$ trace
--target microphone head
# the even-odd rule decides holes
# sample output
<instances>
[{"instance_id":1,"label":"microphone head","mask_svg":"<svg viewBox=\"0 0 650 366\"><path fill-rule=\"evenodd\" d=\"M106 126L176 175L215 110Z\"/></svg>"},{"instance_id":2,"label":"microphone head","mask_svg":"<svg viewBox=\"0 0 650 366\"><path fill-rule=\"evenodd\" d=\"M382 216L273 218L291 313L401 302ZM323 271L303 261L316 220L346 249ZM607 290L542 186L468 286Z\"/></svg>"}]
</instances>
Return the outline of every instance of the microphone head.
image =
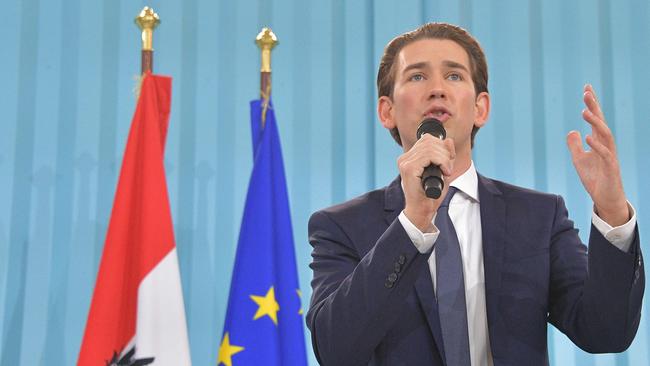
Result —
<instances>
[{"instance_id":1,"label":"microphone head","mask_svg":"<svg viewBox=\"0 0 650 366\"><path fill-rule=\"evenodd\" d=\"M420 139L423 134L430 134L442 140L446 139L446 132L442 124L438 119L434 118L427 118L421 122L417 130L417 139Z\"/></svg>"}]
</instances>

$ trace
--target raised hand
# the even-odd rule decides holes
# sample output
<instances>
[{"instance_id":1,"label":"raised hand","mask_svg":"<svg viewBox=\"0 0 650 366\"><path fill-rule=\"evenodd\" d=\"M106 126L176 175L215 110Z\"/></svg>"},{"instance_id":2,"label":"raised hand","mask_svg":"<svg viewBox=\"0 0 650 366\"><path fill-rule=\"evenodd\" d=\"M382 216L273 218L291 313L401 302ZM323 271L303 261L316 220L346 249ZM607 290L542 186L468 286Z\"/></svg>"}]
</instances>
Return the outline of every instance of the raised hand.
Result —
<instances>
[{"instance_id":1,"label":"raised hand","mask_svg":"<svg viewBox=\"0 0 650 366\"><path fill-rule=\"evenodd\" d=\"M584 88L583 99L586 107L582 112L583 119L591 125L591 134L586 136L585 140L591 150L587 151L583 149L581 134L577 131L570 131L567 137L567 144L572 156L573 163L582 183L594 202L596 213L606 222L612 226L620 226L629 220L629 212L623 187L619 164L614 137L608 126L592 86L588 84Z\"/></svg>"}]
</instances>

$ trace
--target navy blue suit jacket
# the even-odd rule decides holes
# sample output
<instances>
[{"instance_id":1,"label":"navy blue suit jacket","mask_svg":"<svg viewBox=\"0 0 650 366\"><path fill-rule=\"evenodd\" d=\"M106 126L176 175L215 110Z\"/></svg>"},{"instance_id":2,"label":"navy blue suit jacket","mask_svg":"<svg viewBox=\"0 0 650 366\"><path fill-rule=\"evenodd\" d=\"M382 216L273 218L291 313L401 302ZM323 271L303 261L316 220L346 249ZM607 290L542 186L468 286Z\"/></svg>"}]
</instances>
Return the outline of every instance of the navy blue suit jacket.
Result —
<instances>
[{"instance_id":1,"label":"navy blue suit jacket","mask_svg":"<svg viewBox=\"0 0 650 366\"><path fill-rule=\"evenodd\" d=\"M495 365L548 365L547 344L547 322L553 324L581 348L589 352L621 352L630 345L638 327L644 286L644 272L637 228L631 250L627 254L613 246L592 226L588 249L580 240L561 197L521 188L479 176L478 187L481 213L487 317L491 350ZM444 352L435 297L427 260L430 254L419 254L397 218L405 205L399 178L385 188L373 191L342 204L313 213L309 223L309 239L312 246L313 293L306 321L312 335L313 348L320 363L324 365L444 365ZM392 282L387 279L394 272L398 279Z\"/></svg>"}]
</instances>

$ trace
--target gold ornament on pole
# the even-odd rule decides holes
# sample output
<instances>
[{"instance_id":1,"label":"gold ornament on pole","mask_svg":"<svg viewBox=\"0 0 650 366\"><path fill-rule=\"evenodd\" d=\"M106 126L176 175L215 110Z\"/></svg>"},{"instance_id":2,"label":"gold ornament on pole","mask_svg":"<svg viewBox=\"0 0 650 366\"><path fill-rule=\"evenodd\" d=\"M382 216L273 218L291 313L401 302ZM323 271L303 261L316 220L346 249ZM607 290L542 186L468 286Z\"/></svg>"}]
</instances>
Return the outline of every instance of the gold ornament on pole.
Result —
<instances>
[{"instance_id":1,"label":"gold ornament on pole","mask_svg":"<svg viewBox=\"0 0 650 366\"><path fill-rule=\"evenodd\" d=\"M153 68L153 31L160 23L159 17L152 8L145 6L134 21L142 31L142 63L141 69L142 73L151 72Z\"/></svg>"},{"instance_id":2,"label":"gold ornament on pole","mask_svg":"<svg viewBox=\"0 0 650 366\"><path fill-rule=\"evenodd\" d=\"M260 95L263 102L262 119L262 129L264 126L265 122L271 94L271 50L279 43L276 36L269 27L264 27L258 35L255 40L261 51L260 87Z\"/></svg>"}]
</instances>

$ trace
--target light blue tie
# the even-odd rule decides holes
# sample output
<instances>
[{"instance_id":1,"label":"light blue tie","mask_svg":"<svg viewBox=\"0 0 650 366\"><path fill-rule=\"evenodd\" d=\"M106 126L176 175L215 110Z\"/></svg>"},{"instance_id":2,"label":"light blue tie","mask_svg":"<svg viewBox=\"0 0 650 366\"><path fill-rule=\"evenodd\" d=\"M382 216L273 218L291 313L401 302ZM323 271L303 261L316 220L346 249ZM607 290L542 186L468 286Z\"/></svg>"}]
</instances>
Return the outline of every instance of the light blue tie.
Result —
<instances>
[{"instance_id":1,"label":"light blue tie","mask_svg":"<svg viewBox=\"0 0 650 366\"><path fill-rule=\"evenodd\" d=\"M437 213L435 223L440 232L435 244L436 266L436 294L446 362L447 366L467 366L471 365L469 350L467 314L462 259L457 235L448 213L449 203L457 190L455 187L450 187Z\"/></svg>"}]
</instances>

